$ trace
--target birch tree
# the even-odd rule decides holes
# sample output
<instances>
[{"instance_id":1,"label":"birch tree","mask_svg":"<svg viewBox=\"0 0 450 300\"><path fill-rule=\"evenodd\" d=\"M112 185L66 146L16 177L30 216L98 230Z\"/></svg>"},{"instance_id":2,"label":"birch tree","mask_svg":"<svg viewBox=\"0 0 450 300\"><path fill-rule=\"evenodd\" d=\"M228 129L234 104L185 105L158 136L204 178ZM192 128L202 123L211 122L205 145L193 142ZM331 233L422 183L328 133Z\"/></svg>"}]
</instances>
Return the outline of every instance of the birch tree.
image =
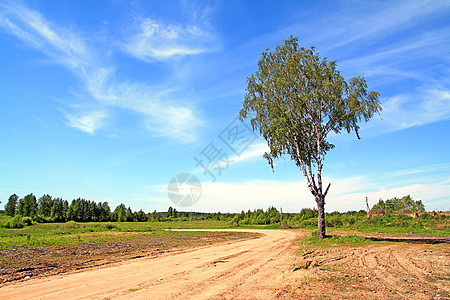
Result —
<instances>
[{"instance_id":1,"label":"birch tree","mask_svg":"<svg viewBox=\"0 0 450 300\"><path fill-rule=\"evenodd\" d=\"M370 120L375 114L381 112L381 106L378 99L379 93L367 90L367 83L363 77L354 77L346 81L337 69L336 61L330 61L326 58L322 59L313 47L307 49L298 45L298 38L292 36L272 52L267 49L263 52L258 64L258 71L247 78L247 88L240 115L241 120L249 118L254 129L267 141L270 151L264 154L270 166L274 168L274 160L284 155L288 155L300 169L306 179L309 190L315 198L318 211L318 238L325 238L325 199L330 189L331 183L326 184L321 180L325 154L335 146L328 141L329 133L339 134L343 131L349 133L354 132L359 140L359 122Z\"/></svg>"}]
</instances>

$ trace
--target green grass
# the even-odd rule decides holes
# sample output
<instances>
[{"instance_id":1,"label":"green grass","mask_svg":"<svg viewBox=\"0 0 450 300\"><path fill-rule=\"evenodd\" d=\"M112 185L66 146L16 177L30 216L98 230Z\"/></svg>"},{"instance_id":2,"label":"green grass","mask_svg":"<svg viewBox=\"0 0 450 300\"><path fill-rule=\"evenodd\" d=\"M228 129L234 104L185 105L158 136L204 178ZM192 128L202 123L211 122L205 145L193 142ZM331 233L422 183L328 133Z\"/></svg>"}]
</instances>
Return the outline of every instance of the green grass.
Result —
<instances>
[{"instance_id":1,"label":"green grass","mask_svg":"<svg viewBox=\"0 0 450 300\"><path fill-rule=\"evenodd\" d=\"M306 237L301 240L301 242L304 246L313 247L328 247L340 245L353 245L357 244L359 245L366 244L375 243L377 242L365 238L361 236L353 235L327 235L327 237L323 239L319 239L318 236L317 231L312 231L312 233Z\"/></svg>"},{"instance_id":2,"label":"green grass","mask_svg":"<svg viewBox=\"0 0 450 300\"><path fill-rule=\"evenodd\" d=\"M184 221L154 222L103 222L81 223L71 221L64 223L50 223L36 224L22 228L0 228L0 248L4 249L25 246L53 246L72 245L92 243L107 243L132 239L136 236L132 234L104 234L107 233L139 233L153 235L192 236L198 234L187 232L174 232L164 230L166 229L220 229L229 227L229 223L224 221L203 220L188 222Z\"/></svg>"},{"instance_id":3,"label":"green grass","mask_svg":"<svg viewBox=\"0 0 450 300\"><path fill-rule=\"evenodd\" d=\"M176 234L166 232L165 229L222 229L227 228L280 229L280 224L258 225L230 225L229 221L205 220L180 220L178 221L152 222L103 222L81 223L72 221L65 223L38 223L20 228L0 228L0 248L10 248L24 246L45 246L74 245L86 243L107 243L120 239L125 240L133 237L125 235L121 236L103 233L110 232L125 232L144 233L153 235ZM410 233L440 235L450 235L448 223L449 217L432 218L428 216L416 219L402 216L393 216L389 217L369 219L364 222L350 226L327 227L327 232L331 233L336 230L350 231L355 230L363 232ZM342 243L339 237L338 240L326 239L332 243ZM303 229L316 229L316 226L304 226ZM0 216L0 221L6 220L6 216ZM399 225L395 225L399 222L403 222Z\"/></svg>"}]
</instances>

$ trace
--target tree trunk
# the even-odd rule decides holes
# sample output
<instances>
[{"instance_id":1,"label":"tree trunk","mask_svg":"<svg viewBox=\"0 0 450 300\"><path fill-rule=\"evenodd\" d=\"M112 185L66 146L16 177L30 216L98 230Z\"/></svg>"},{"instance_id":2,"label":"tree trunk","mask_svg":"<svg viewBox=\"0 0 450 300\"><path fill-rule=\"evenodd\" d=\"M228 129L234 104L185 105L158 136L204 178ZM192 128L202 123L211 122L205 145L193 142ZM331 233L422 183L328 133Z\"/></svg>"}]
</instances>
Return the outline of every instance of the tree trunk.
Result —
<instances>
[{"instance_id":1,"label":"tree trunk","mask_svg":"<svg viewBox=\"0 0 450 300\"><path fill-rule=\"evenodd\" d=\"M323 198L316 198L316 200L318 211L318 235L319 239L321 239L325 238L326 234L325 227L325 213L324 206L325 202Z\"/></svg>"}]
</instances>

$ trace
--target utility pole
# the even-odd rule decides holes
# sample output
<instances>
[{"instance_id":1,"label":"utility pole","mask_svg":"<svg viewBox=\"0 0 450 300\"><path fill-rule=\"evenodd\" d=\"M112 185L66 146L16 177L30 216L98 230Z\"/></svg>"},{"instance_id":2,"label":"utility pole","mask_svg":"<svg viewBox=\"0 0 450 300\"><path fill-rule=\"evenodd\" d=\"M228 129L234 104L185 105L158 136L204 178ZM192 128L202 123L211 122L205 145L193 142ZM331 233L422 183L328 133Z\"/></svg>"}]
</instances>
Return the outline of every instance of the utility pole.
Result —
<instances>
[{"instance_id":1,"label":"utility pole","mask_svg":"<svg viewBox=\"0 0 450 300\"><path fill-rule=\"evenodd\" d=\"M282 228L283 220L283 215L282 208L280 208L280 228Z\"/></svg>"},{"instance_id":2,"label":"utility pole","mask_svg":"<svg viewBox=\"0 0 450 300\"><path fill-rule=\"evenodd\" d=\"M368 197L365 197L366 207L367 213L369 213L370 209L368 202Z\"/></svg>"}]
</instances>

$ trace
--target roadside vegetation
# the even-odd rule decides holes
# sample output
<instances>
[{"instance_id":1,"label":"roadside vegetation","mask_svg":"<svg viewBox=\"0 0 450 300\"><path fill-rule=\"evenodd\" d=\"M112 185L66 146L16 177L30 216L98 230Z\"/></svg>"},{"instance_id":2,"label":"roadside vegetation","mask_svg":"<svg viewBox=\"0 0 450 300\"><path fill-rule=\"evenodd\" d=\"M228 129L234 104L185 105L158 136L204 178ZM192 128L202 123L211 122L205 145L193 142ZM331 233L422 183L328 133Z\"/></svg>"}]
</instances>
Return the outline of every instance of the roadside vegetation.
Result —
<instances>
[{"instance_id":1,"label":"roadside vegetation","mask_svg":"<svg viewBox=\"0 0 450 300\"><path fill-rule=\"evenodd\" d=\"M90 232L97 232L113 230L118 231L139 231L178 228L230 228L234 227L273 228L303 228L312 229L316 227L318 214L316 209L305 208L297 213L282 213L274 207L237 213L222 213L180 212L171 207L165 212L154 211L146 214L143 210L135 211L121 203L113 211L107 202L99 203L89 200L77 198L69 202L60 198L54 198L47 194L37 199L32 193L21 199L14 193L9 198L5 206L5 210L0 212L0 228L9 229L19 229L20 234L30 234L36 229L24 229L30 225L39 224L39 228L59 228L59 225L42 226L46 223L65 223L66 230L58 230L60 236ZM325 222L328 229L351 229L368 232L403 232L450 235L450 214L443 212L426 212L422 201L413 199L408 195L403 197L381 200L368 212L363 210L357 211L326 213ZM0 239L5 231L0 229Z\"/></svg>"}]
</instances>

